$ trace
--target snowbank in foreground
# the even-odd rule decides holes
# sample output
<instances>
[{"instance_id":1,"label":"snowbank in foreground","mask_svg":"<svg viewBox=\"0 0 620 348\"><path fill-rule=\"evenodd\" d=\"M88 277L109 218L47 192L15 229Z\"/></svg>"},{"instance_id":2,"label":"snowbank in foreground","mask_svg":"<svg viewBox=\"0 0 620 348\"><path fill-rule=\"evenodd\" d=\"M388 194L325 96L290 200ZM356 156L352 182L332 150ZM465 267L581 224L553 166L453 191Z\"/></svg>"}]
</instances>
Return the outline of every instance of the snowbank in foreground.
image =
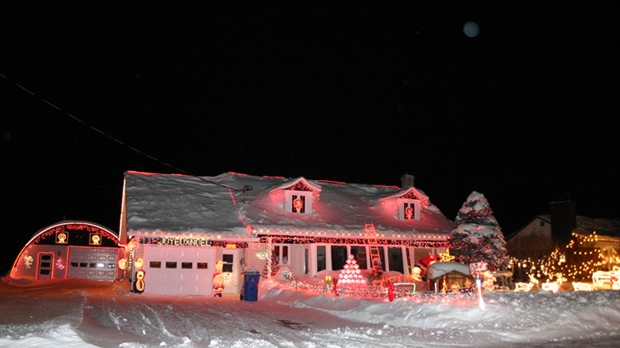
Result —
<instances>
[{"instance_id":1,"label":"snowbank in foreground","mask_svg":"<svg viewBox=\"0 0 620 348\"><path fill-rule=\"evenodd\" d=\"M295 291L288 289L286 282L270 280L261 282L258 302L240 301L237 295L226 295L222 298L199 296L179 298L171 296L140 295L129 293L127 283L108 284L78 280L45 282L11 281L4 279L0 286L1 333L0 346L21 347L46 346L149 347L153 346L206 347L381 347L476 346L480 347L509 346L576 346L613 347L620 339L620 291L570 292L484 293L485 306L482 310L478 299L471 295L421 294L388 302L384 299L337 296L307 290Z\"/></svg>"}]
</instances>

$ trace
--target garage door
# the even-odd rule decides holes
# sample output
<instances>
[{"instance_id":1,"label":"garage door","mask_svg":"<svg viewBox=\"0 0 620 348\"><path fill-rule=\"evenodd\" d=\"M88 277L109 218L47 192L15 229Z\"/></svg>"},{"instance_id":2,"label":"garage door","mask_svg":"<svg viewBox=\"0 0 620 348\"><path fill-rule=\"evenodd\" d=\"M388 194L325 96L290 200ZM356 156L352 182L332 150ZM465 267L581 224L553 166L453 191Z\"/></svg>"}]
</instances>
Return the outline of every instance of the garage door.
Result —
<instances>
[{"instance_id":1,"label":"garage door","mask_svg":"<svg viewBox=\"0 0 620 348\"><path fill-rule=\"evenodd\" d=\"M114 282L116 279L116 264L118 257L119 248L99 247L69 247L69 268L67 274L67 278L76 278L93 280Z\"/></svg>"},{"instance_id":2,"label":"garage door","mask_svg":"<svg viewBox=\"0 0 620 348\"><path fill-rule=\"evenodd\" d=\"M153 293L169 295L212 295L212 290L215 254L215 249L208 247L145 245L144 249L145 293Z\"/></svg>"}]
</instances>

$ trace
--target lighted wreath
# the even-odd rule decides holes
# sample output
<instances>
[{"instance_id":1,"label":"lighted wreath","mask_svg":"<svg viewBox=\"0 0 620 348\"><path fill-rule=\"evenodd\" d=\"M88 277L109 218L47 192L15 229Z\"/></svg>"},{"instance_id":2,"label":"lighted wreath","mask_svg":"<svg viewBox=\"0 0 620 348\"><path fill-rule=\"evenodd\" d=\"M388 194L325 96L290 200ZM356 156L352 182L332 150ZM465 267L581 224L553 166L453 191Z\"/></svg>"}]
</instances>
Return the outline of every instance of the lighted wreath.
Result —
<instances>
[{"instance_id":1,"label":"lighted wreath","mask_svg":"<svg viewBox=\"0 0 620 348\"><path fill-rule=\"evenodd\" d=\"M293 205L297 213L299 213L303 207L304 203L301 199L302 198L296 198L293 203Z\"/></svg>"},{"instance_id":2,"label":"lighted wreath","mask_svg":"<svg viewBox=\"0 0 620 348\"><path fill-rule=\"evenodd\" d=\"M412 219L413 213L413 208L411 206L407 206L405 210L405 214L407 219Z\"/></svg>"},{"instance_id":3,"label":"lighted wreath","mask_svg":"<svg viewBox=\"0 0 620 348\"><path fill-rule=\"evenodd\" d=\"M67 234L63 233L59 233L57 236L57 243L60 244L66 244L68 239Z\"/></svg>"},{"instance_id":4,"label":"lighted wreath","mask_svg":"<svg viewBox=\"0 0 620 348\"><path fill-rule=\"evenodd\" d=\"M101 236L97 234L93 234L91 237L91 244L95 245L99 245L101 241Z\"/></svg>"}]
</instances>

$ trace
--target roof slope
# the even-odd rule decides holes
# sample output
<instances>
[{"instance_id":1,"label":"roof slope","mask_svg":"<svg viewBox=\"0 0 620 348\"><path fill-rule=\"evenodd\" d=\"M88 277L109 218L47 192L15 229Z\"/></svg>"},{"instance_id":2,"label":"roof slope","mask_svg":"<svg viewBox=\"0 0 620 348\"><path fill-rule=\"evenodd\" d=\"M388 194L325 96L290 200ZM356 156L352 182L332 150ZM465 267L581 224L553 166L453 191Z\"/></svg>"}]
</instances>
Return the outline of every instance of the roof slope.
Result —
<instances>
[{"instance_id":1,"label":"roof slope","mask_svg":"<svg viewBox=\"0 0 620 348\"><path fill-rule=\"evenodd\" d=\"M580 233L585 234L589 234L595 232L599 235L614 237L620 237L620 219L592 218L584 216L576 216L577 226L574 231Z\"/></svg>"},{"instance_id":2,"label":"roof slope","mask_svg":"<svg viewBox=\"0 0 620 348\"><path fill-rule=\"evenodd\" d=\"M573 230L574 232L586 235L596 232L596 234L611 237L620 237L620 219L594 218L576 215L576 226ZM526 228L530 224L538 219L545 221L547 223L552 224L551 218L551 214L542 214L536 216L525 225L509 236L507 236L505 240L509 240L516 236Z\"/></svg>"},{"instance_id":3,"label":"roof slope","mask_svg":"<svg viewBox=\"0 0 620 348\"><path fill-rule=\"evenodd\" d=\"M320 188L320 197L313 205L313 214L291 214L285 211L283 198L273 194L272 190L300 179L265 177L226 173L213 177L200 177L166 174L142 173L130 171L125 173L126 177L125 189L127 215L126 220L128 231L151 231L205 233L223 233L233 235L244 235L250 229L332 231L363 232L365 224L373 222L378 233L437 234L449 234L454 225L431 203L421 209L421 220L402 221L397 219L396 205L385 204L381 199L407 191L400 188L362 184L350 184L305 180L316 188Z\"/></svg>"}]
</instances>

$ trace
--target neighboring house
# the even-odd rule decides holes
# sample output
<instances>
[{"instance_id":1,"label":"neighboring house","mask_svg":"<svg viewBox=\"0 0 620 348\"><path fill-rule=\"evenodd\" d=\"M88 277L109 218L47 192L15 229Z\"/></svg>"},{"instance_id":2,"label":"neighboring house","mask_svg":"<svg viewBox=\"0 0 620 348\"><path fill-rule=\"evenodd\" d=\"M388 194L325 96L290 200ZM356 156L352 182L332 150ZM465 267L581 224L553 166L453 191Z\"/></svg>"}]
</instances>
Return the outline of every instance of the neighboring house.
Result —
<instances>
[{"instance_id":1,"label":"neighboring house","mask_svg":"<svg viewBox=\"0 0 620 348\"><path fill-rule=\"evenodd\" d=\"M428 255L443 252L448 246L447 240L454 223L445 217L423 192L413 186L413 175L402 176L402 187L379 185L355 184L302 178L264 177L230 173L209 177L147 173L128 171L125 175L120 234L121 240L129 246L129 267L135 282L136 271L140 270L141 289L147 292L166 294L210 294L216 263L220 266L225 282L224 293L240 293L242 284L242 275L245 270L265 271L285 264L296 275L316 276L323 271L342 270L349 255L354 255L362 270L372 270L373 260L379 259L384 270L410 274L416 262Z\"/></svg>"},{"instance_id":2,"label":"neighboring house","mask_svg":"<svg viewBox=\"0 0 620 348\"><path fill-rule=\"evenodd\" d=\"M527 224L521 228L514 234L507 237L506 247L510 256L521 258L528 258L537 259L541 257L554 249L555 245L553 241L551 227L551 220L549 215L538 215Z\"/></svg>"},{"instance_id":3,"label":"neighboring house","mask_svg":"<svg viewBox=\"0 0 620 348\"><path fill-rule=\"evenodd\" d=\"M119 238L117 234L109 229L98 224L86 221L62 221L46 227L36 232L20 252L16 259L9 275L13 279L23 278L41 280L64 279L70 279L74 278L113 282L119 279L118 260L125 255L125 249L119 246Z\"/></svg>"},{"instance_id":4,"label":"neighboring house","mask_svg":"<svg viewBox=\"0 0 620 348\"><path fill-rule=\"evenodd\" d=\"M576 255L587 252L599 252L605 264L604 268L610 269L615 264L620 263L618 252L620 248L620 219L593 218L582 216L576 216L575 211L576 203L572 201L564 201L560 202L552 202L550 208L552 214L535 216L529 223L507 238L507 249L510 256L524 259L529 257L533 259L539 258L559 246L565 247L570 245L572 252Z\"/></svg>"}]
</instances>

